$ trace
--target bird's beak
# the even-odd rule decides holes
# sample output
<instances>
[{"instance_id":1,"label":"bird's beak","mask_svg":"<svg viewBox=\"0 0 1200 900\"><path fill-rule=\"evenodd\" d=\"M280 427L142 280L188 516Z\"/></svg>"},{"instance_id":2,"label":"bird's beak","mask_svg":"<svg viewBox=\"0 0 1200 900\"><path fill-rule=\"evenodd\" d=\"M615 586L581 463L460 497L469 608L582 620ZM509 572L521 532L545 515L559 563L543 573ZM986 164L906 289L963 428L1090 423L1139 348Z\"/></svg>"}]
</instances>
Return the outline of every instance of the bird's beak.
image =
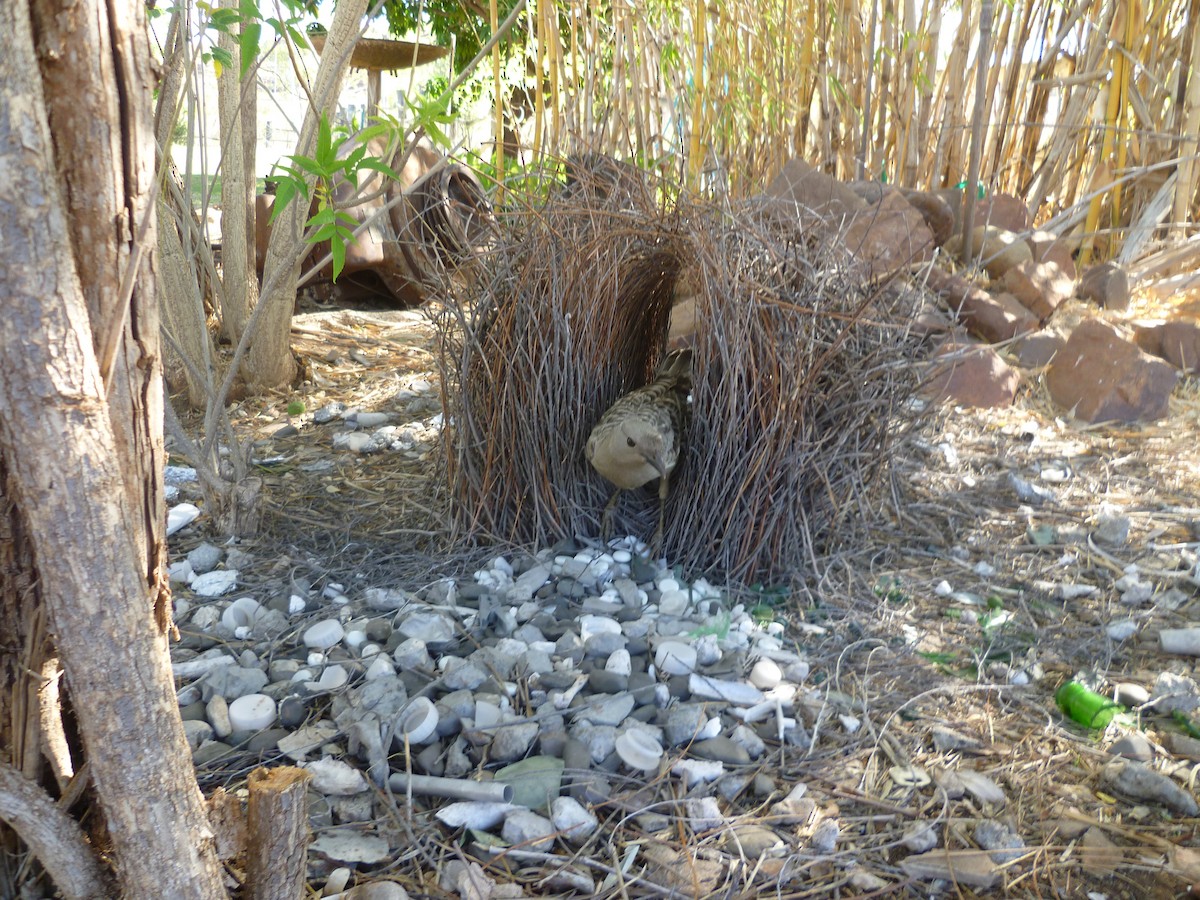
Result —
<instances>
[{"instance_id":1,"label":"bird's beak","mask_svg":"<svg viewBox=\"0 0 1200 900\"><path fill-rule=\"evenodd\" d=\"M667 468L663 454L660 452L655 454L648 460L658 473L661 478L667 478Z\"/></svg>"}]
</instances>

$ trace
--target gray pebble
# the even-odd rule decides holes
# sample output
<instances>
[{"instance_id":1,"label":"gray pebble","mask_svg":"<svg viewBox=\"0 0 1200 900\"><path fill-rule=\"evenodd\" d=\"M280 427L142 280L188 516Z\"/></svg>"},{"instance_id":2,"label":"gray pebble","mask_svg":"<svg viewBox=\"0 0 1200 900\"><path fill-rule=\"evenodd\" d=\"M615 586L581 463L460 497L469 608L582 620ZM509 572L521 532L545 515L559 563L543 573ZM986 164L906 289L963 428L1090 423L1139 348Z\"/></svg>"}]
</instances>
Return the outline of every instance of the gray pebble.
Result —
<instances>
[{"instance_id":1,"label":"gray pebble","mask_svg":"<svg viewBox=\"0 0 1200 900\"><path fill-rule=\"evenodd\" d=\"M556 828L550 820L527 809L516 809L506 816L501 832L502 839L511 844L520 844L522 848L535 850L552 848Z\"/></svg>"},{"instance_id":2,"label":"gray pebble","mask_svg":"<svg viewBox=\"0 0 1200 900\"><path fill-rule=\"evenodd\" d=\"M620 694L602 694L589 696L576 712L576 719L580 721L587 721L594 725L605 725L614 726L619 724L633 711L635 704L633 696L627 693Z\"/></svg>"},{"instance_id":3,"label":"gray pebble","mask_svg":"<svg viewBox=\"0 0 1200 900\"><path fill-rule=\"evenodd\" d=\"M689 755L699 759L714 760L731 765L747 765L752 761L749 752L743 747L729 738L723 736L719 736L714 738L694 743L690 748Z\"/></svg>"},{"instance_id":4,"label":"gray pebble","mask_svg":"<svg viewBox=\"0 0 1200 900\"><path fill-rule=\"evenodd\" d=\"M709 717L705 707L697 704L679 704L668 711L664 724L664 737L670 746L678 746L691 742L707 722Z\"/></svg>"},{"instance_id":5,"label":"gray pebble","mask_svg":"<svg viewBox=\"0 0 1200 900\"><path fill-rule=\"evenodd\" d=\"M491 742L489 753L492 758L501 762L510 762L524 757L531 747L538 734L538 723L530 721L506 726L498 728Z\"/></svg>"},{"instance_id":6,"label":"gray pebble","mask_svg":"<svg viewBox=\"0 0 1200 900\"><path fill-rule=\"evenodd\" d=\"M629 677L617 673L597 668L588 674L588 686L590 690L598 694L612 694L624 692L628 688Z\"/></svg>"},{"instance_id":7,"label":"gray pebble","mask_svg":"<svg viewBox=\"0 0 1200 900\"><path fill-rule=\"evenodd\" d=\"M206 542L201 544L188 553L186 558L192 569L197 575L206 573L215 569L220 562L224 552L214 545Z\"/></svg>"},{"instance_id":8,"label":"gray pebble","mask_svg":"<svg viewBox=\"0 0 1200 900\"><path fill-rule=\"evenodd\" d=\"M232 747L222 742L216 741L209 741L196 749L192 755L193 765L198 768L202 768L211 763L228 756L234 752Z\"/></svg>"}]
</instances>

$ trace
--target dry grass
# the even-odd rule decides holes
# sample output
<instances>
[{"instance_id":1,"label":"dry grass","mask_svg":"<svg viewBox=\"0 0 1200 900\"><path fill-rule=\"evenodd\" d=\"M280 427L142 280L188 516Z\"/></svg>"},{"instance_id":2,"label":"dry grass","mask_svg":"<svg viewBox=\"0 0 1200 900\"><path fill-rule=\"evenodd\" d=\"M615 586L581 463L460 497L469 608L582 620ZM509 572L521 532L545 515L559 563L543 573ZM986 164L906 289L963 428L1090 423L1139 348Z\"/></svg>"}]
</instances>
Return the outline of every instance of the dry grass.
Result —
<instances>
[{"instance_id":1,"label":"dry grass","mask_svg":"<svg viewBox=\"0 0 1200 900\"><path fill-rule=\"evenodd\" d=\"M601 206L579 203L579 194L554 199L542 209L510 218L476 303L442 307L442 383L454 428L447 431L448 479L458 533L546 546L564 537L593 537L610 487L589 469L581 452L591 428L613 399L647 381L663 350L671 304L679 299L696 303L694 415L684 458L672 481L663 551L688 571L715 573L735 581L778 581L813 567L852 533L851 523L871 516L894 436L910 422L904 405L916 384L911 293L868 285L843 254L804 235L791 220L761 205L720 210L681 200L668 210L654 207L651 192L613 191ZM622 496L617 529L648 537L658 510L647 492Z\"/></svg>"}]
</instances>

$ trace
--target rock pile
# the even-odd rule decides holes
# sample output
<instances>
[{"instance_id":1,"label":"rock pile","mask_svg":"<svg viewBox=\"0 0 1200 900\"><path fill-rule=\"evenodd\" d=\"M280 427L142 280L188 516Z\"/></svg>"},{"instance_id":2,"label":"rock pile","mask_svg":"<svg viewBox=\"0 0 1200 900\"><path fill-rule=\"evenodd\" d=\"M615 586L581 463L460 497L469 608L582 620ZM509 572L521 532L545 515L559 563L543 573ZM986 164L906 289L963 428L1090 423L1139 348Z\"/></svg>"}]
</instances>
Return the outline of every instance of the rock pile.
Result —
<instances>
[{"instance_id":1,"label":"rock pile","mask_svg":"<svg viewBox=\"0 0 1200 900\"><path fill-rule=\"evenodd\" d=\"M999 194L982 199L976 207L976 223L967 248L961 238L962 195L960 190L914 191L871 182L842 183L797 159L788 163L760 198L781 215L798 216L805 226L838 238L875 279L914 273L972 336L985 344L970 352L962 352L963 335L951 335L936 359L928 388L933 395L966 406L993 407L1010 405L1023 377L987 345L1005 343L1019 368L1034 373L1043 369L1053 401L1084 421L1151 421L1164 415L1179 372L1200 372L1200 324L1189 320L1135 324L1132 331L1108 324L1089 313L1080 329L1069 329L1054 314L1072 299L1109 311L1125 311L1131 298L1127 274L1118 265L1105 261L1078 274L1069 246L1053 234L1033 228L1030 212L1019 198ZM966 265L977 263L987 277L986 288L942 267L947 259ZM681 308L676 319L685 321L692 313Z\"/></svg>"},{"instance_id":2,"label":"rock pile","mask_svg":"<svg viewBox=\"0 0 1200 900\"><path fill-rule=\"evenodd\" d=\"M806 747L811 738L798 709L807 696L808 663L783 642L783 624L763 620L702 579L690 583L647 557L645 545L628 537L605 546L560 545L533 555L498 557L467 579L438 581L415 593L391 587L327 585L321 592L260 602L252 596L192 602L178 598L176 615L185 639L173 655L185 728L198 770L219 769L246 754L287 759L312 771L313 851L334 862L374 865L396 850L381 836L319 830L376 818L379 790L432 795L437 818L450 828L465 827L528 848L548 847L556 836L582 842L599 826L591 807L609 800L617 783L667 776L692 792L685 820L698 832L725 822L715 797L770 795L778 786L749 767L774 745ZM203 543L174 567L174 576L198 583L224 558L228 594L245 559ZM744 844L761 852L779 843L773 831L741 835ZM831 820L821 841L836 841L836 820Z\"/></svg>"}]
</instances>

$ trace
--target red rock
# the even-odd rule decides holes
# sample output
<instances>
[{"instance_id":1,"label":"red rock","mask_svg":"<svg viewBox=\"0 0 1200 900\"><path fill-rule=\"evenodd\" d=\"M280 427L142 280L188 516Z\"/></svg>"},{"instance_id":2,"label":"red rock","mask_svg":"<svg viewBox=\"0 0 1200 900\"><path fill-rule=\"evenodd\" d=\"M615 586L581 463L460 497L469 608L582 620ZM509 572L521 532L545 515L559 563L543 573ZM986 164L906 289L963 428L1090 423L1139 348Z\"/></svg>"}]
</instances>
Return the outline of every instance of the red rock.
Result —
<instances>
[{"instance_id":1,"label":"red rock","mask_svg":"<svg viewBox=\"0 0 1200 900\"><path fill-rule=\"evenodd\" d=\"M1049 232L1041 230L1036 230L1029 234L1025 239L1031 250L1033 261L1038 262L1044 262L1048 261L1057 263L1063 271L1067 275L1074 281L1078 279L1078 273L1069 246L1058 237Z\"/></svg>"},{"instance_id":2,"label":"red rock","mask_svg":"<svg viewBox=\"0 0 1200 900\"><path fill-rule=\"evenodd\" d=\"M963 345L948 341L939 351L924 389L937 400L949 400L959 406L982 408L999 408L1011 406L1020 380L1019 374L1007 365L992 348L980 345Z\"/></svg>"},{"instance_id":3,"label":"red rock","mask_svg":"<svg viewBox=\"0 0 1200 900\"><path fill-rule=\"evenodd\" d=\"M1010 295L1002 294L995 297L958 276L933 267L929 272L927 282L929 288L936 293L972 334L990 343L997 343L1038 329L1038 319Z\"/></svg>"},{"instance_id":4,"label":"red rock","mask_svg":"<svg viewBox=\"0 0 1200 900\"><path fill-rule=\"evenodd\" d=\"M810 211L822 218L836 223L868 205L854 191L854 190L831 176L817 170L802 159L797 158L788 162L763 192L765 197L780 200L790 201L799 205L802 217L805 211Z\"/></svg>"},{"instance_id":5,"label":"red rock","mask_svg":"<svg viewBox=\"0 0 1200 900\"><path fill-rule=\"evenodd\" d=\"M1177 368L1188 373L1200 373L1200 323L1189 318L1156 324L1134 324L1135 340L1140 348L1147 353L1163 359Z\"/></svg>"},{"instance_id":6,"label":"red rock","mask_svg":"<svg viewBox=\"0 0 1200 900\"><path fill-rule=\"evenodd\" d=\"M980 200L976 207L975 218L975 225L984 224L1014 232L1025 232L1031 228L1032 221L1027 204L1015 196L1004 194L994 194Z\"/></svg>"},{"instance_id":7,"label":"red rock","mask_svg":"<svg viewBox=\"0 0 1200 900\"><path fill-rule=\"evenodd\" d=\"M1076 417L1089 422L1114 421L1127 422L1156 420L1167 413L1169 395L1179 377L1178 372L1164 362L1145 353L1133 343L1123 338L1112 325L1090 318L1079 324L1046 371L1046 383L1055 402L1072 411Z\"/></svg>"},{"instance_id":8,"label":"red rock","mask_svg":"<svg viewBox=\"0 0 1200 900\"><path fill-rule=\"evenodd\" d=\"M1001 279L1001 285L1042 321L1046 320L1061 303L1074 295L1074 279L1068 276L1057 263L1048 261L1040 263L1031 260L1008 269Z\"/></svg>"},{"instance_id":9,"label":"red rock","mask_svg":"<svg viewBox=\"0 0 1200 900\"><path fill-rule=\"evenodd\" d=\"M1010 348L1018 364L1025 368L1041 368L1049 364L1065 343L1064 338L1056 332L1047 330L1043 330L1020 337Z\"/></svg>"},{"instance_id":10,"label":"red rock","mask_svg":"<svg viewBox=\"0 0 1200 900\"><path fill-rule=\"evenodd\" d=\"M893 191L885 194L880 202L856 213L849 222L843 234L843 242L856 259L867 264L873 277L888 277L913 264L928 261L932 256L934 238L919 212L909 205L899 193Z\"/></svg>"},{"instance_id":11,"label":"red rock","mask_svg":"<svg viewBox=\"0 0 1200 900\"><path fill-rule=\"evenodd\" d=\"M1127 275L1124 270L1115 263L1105 262L1089 268L1081 278L1078 290L1079 296L1092 301L1105 309L1124 310L1129 306L1129 288Z\"/></svg>"}]
</instances>

